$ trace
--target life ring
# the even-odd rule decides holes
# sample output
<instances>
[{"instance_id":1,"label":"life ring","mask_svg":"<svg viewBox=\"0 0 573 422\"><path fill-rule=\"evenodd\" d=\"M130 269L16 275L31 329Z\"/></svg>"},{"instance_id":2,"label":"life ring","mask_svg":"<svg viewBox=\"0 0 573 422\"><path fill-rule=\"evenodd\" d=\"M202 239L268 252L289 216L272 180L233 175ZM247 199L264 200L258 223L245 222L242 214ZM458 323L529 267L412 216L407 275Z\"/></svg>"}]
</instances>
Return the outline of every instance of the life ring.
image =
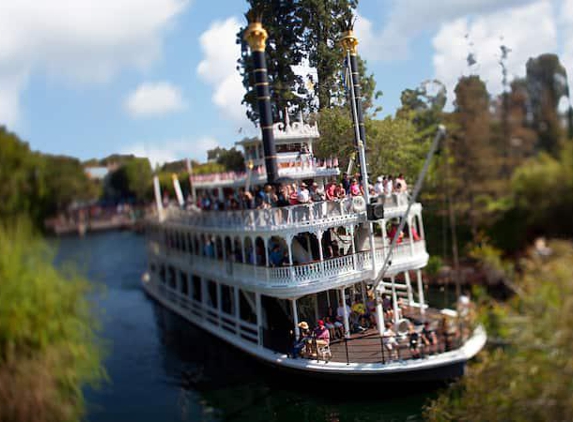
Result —
<instances>
[{"instance_id":1,"label":"life ring","mask_svg":"<svg viewBox=\"0 0 573 422\"><path fill-rule=\"evenodd\" d=\"M396 324L396 333L401 336L407 335L409 331L410 321L406 318L404 318L399 320Z\"/></svg>"},{"instance_id":2,"label":"life ring","mask_svg":"<svg viewBox=\"0 0 573 422\"><path fill-rule=\"evenodd\" d=\"M356 196L352 198L352 203L353 211L358 213L360 212L364 212L366 208L366 202L363 196Z\"/></svg>"}]
</instances>

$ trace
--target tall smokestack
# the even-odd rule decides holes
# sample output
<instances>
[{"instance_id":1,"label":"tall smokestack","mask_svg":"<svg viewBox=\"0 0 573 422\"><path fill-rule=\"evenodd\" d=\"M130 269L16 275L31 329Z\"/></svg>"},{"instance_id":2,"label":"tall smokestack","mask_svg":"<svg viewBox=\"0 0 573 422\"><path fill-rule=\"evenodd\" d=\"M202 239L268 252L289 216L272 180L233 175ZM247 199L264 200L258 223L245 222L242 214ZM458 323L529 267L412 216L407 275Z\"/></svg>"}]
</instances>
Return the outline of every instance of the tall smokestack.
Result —
<instances>
[{"instance_id":1,"label":"tall smokestack","mask_svg":"<svg viewBox=\"0 0 573 422\"><path fill-rule=\"evenodd\" d=\"M273 127L267 69L265 54L266 40L268 36L266 31L260 22L254 21L245 29L244 38L250 46L253 62L255 86L259 108L260 124L262 135L263 149L265 157L265 164L267 176L267 182L273 185L278 177L278 171L276 159L276 151L273 132Z\"/></svg>"},{"instance_id":2,"label":"tall smokestack","mask_svg":"<svg viewBox=\"0 0 573 422\"><path fill-rule=\"evenodd\" d=\"M354 97L359 130L360 139L365 145L366 139L361 97L361 90L358 65L357 56L357 49L358 41L351 28L342 34L341 43L346 54L348 66L352 80L352 84L354 88Z\"/></svg>"}]
</instances>

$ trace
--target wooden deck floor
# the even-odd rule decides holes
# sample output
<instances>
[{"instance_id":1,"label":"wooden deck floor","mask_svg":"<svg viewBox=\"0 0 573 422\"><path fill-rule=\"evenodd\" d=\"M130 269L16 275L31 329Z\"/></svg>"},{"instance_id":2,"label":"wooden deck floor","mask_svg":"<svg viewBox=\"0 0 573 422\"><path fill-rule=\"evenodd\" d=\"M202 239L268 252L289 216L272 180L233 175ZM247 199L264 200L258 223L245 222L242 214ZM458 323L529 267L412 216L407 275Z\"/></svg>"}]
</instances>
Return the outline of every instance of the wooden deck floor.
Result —
<instances>
[{"instance_id":1,"label":"wooden deck floor","mask_svg":"<svg viewBox=\"0 0 573 422\"><path fill-rule=\"evenodd\" d=\"M381 339L377 329L371 328L362 333L353 333L346 342L340 339L331 341L330 348L332 355L331 361L357 363L379 363L399 359L404 360L412 358L412 354L409 348L409 341L407 336L400 338L397 335L398 347L397 349L398 357L395 353L392 357L386 348L383 349ZM431 329L436 330L439 320L442 316L439 310L429 308L423 317L417 309L404 311L404 316L412 322L420 323L424 320L429 320ZM453 347L450 343L452 339L437 335L438 343L430 348L421 346L419 349L422 357L430 353L436 353L446 351Z\"/></svg>"}]
</instances>

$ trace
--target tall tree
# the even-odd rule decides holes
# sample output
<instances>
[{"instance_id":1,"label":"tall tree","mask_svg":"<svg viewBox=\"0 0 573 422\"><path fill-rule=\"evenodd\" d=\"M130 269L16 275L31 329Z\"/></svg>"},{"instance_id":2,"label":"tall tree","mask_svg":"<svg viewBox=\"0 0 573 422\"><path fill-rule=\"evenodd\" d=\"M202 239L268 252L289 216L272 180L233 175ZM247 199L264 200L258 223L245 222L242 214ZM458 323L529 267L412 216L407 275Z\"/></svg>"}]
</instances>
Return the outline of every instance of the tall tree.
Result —
<instances>
[{"instance_id":1,"label":"tall tree","mask_svg":"<svg viewBox=\"0 0 573 422\"><path fill-rule=\"evenodd\" d=\"M301 40L302 42L303 29L300 18L297 14L298 1L290 0L247 0L250 7L247 17L261 17L264 26L268 34L266 53L267 64L273 119L275 121L284 120L284 112L288 107L302 110L307 93L303 76L295 74L292 66L300 65L304 56ZM237 42L242 45L241 54L237 68L243 78L243 85L246 90L242 103L247 105L247 117L254 122L258 121L258 108L256 94L253 88L252 69L248 46L242 39L246 26L241 28L237 36Z\"/></svg>"},{"instance_id":2,"label":"tall tree","mask_svg":"<svg viewBox=\"0 0 573 422\"><path fill-rule=\"evenodd\" d=\"M497 191L497 182L499 171L499 163L491 142L490 123L491 118L489 110L490 100L485 84L478 76L461 77L455 89L456 99L456 107L453 117L459 129L452 133L450 146L455 162L454 172L458 183L456 194L458 205L463 207L463 211L468 218L474 237L478 235L478 225L486 215L487 203L490 196Z\"/></svg>"},{"instance_id":3,"label":"tall tree","mask_svg":"<svg viewBox=\"0 0 573 422\"><path fill-rule=\"evenodd\" d=\"M563 96L568 95L568 88L566 71L555 54L543 54L536 58L532 58L527 61L526 68L527 73L526 78L533 117L533 125L538 135L538 147L556 156L558 152L560 139L562 131L557 109L560 101Z\"/></svg>"},{"instance_id":4,"label":"tall tree","mask_svg":"<svg viewBox=\"0 0 573 422\"><path fill-rule=\"evenodd\" d=\"M342 32L346 30L353 20L353 12L358 5L358 0L300 0L300 9L301 21L305 28L303 38L309 65L316 69L317 79L313 85L319 101L319 109L327 108L331 106L333 99L342 97L342 86L339 76L343 69L343 51L338 41Z\"/></svg>"}]
</instances>

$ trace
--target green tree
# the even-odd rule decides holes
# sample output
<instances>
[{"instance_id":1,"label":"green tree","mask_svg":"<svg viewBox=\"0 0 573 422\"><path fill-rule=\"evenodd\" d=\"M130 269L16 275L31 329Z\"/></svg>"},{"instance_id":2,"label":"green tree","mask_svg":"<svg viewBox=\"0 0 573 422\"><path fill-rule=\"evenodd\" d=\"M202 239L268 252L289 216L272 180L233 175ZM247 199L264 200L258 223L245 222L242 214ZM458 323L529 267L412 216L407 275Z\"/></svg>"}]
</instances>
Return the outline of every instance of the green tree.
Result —
<instances>
[{"instance_id":1,"label":"green tree","mask_svg":"<svg viewBox=\"0 0 573 422\"><path fill-rule=\"evenodd\" d=\"M126 163L109 175L109 184L113 191L116 199L126 199L130 198L140 202L150 197L152 188L152 171L150 163L147 158L133 158L125 162Z\"/></svg>"},{"instance_id":2,"label":"green tree","mask_svg":"<svg viewBox=\"0 0 573 422\"><path fill-rule=\"evenodd\" d=\"M556 156L559 150L559 143L562 132L557 109L559 102L563 96L568 95L568 88L566 71L555 54L544 54L534 58L530 58L526 65L526 78L533 117L533 126L538 135L538 147Z\"/></svg>"},{"instance_id":3,"label":"green tree","mask_svg":"<svg viewBox=\"0 0 573 422\"><path fill-rule=\"evenodd\" d=\"M87 281L70 270L60 271L53 266L54 254L43 241L32 235L29 225L19 220L5 220L0 227L0 421L79 421L85 413L85 408L82 388L87 384L93 385L106 377L101 363L102 359L101 343L97 336L98 327L94 312L86 297L93 289Z\"/></svg>"},{"instance_id":4,"label":"green tree","mask_svg":"<svg viewBox=\"0 0 573 422\"><path fill-rule=\"evenodd\" d=\"M468 221L474 238L478 235L478 229L490 216L488 212L488 204L492 198L508 187L500 183L499 178L501 163L492 142L491 130L490 99L484 83L478 76L461 77L455 89L456 96L455 111L452 117L455 121L454 130L450 134L449 151L452 155L454 160L453 175L458 182L453 187L453 193L458 207Z\"/></svg>"},{"instance_id":5,"label":"green tree","mask_svg":"<svg viewBox=\"0 0 573 422\"><path fill-rule=\"evenodd\" d=\"M212 160L225 167L224 168L228 171L236 171L238 172L245 171L244 157L242 153L234 147L228 149L220 147L215 148L207 151L207 157L210 162Z\"/></svg>"},{"instance_id":6,"label":"green tree","mask_svg":"<svg viewBox=\"0 0 573 422\"><path fill-rule=\"evenodd\" d=\"M304 54L301 42L301 38L304 30L297 12L298 3L294 1L278 0L247 0L250 8L247 16L251 18L260 17L268 34L266 55L273 120L278 121L284 120L284 113L287 108L298 111L303 109L307 90L302 76L295 74L292 67L301 64ZM242 102L247 106L247 116L252 122L257 122L259 117L258 106L252 73L252 63L248 46L242 39L246 26L241 28L237 36L237 42L242 45L241 56L238 61L237 68L241 74L246 92Z\"/></svg>"},{"instance_id":7,"label":"green tree","mask_svg":"<svg viewBox=\"0 0 573 422\"><path fill-rule=\"evenodd\" d=\"M330 107L334 99L344 97L340 77L343 70L344 54L339 42L340 36L348 27L353 18L353 12L356 8L358 1L352 0L300 0L299 11L300 9L301 22L305 30L303 34L303 41L307 58L310 66L316 69L317 79L314 83L314 90L317 96L320 110Z\"/></svg>"}]
</instances>

